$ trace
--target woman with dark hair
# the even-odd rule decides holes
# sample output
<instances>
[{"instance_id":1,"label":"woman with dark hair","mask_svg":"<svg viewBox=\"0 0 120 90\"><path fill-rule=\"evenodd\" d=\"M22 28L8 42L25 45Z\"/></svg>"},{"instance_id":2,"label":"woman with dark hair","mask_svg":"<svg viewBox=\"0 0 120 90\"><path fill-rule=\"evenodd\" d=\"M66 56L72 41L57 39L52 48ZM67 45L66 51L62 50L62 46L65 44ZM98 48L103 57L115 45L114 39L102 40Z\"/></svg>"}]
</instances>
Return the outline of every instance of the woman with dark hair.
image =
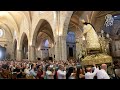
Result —
<instances>
[{"instance_id":1,"label":"woman with dark hair","mask_svg":"<svg viewBox=\"0 0 120 90\"><path fill-rule=\"evenodd\" d=\"M80 69L80 76L79 74L80 79L85 79L85 72L84 68L82 69Z\"/></svg>"},{"instance_id":2,"label":"woman with dark hair","mask_svg":"<svg viewBox=\"0 0 120 90\"><path fill-rule=\"evenodd\" d=\"M84 68L83 70L81 66L79 67L77 67L76 78L77 79L84 79Z\"/></svg>"},{"instance_id":3,"label":"woman with dark hair","mask_svg":"<svg viewBox=\"0 0 120 90\"><path fill-rule=\"evenodd\" d=\"M44 79L43 76L43 70L42 66L39 65L37 68L38 72L37 70L37 76L35 76L39 79Z\"/></svg>"},{"instance_id":4,"label":"woman with dark hair","mask_svg":"<svg viewBox=\"0 0 120 90\"><path fill-rule=\"evenodd\" d=\"M74 67L71 67L68 69L68 73L66 75L66 79L76 79L75 75L76 77L75 68Z\"/></svg>"},{"instance_id":5,"label":"woman with dark hair","mask_svg":"<svg viewBox=\"0 0 120 90\"><path fill-rule=\"evenodd\" d=\"M76 75L76 79L81 79L79 78L80 72L80 68L77 67Z\"/></svg>"}]
</instances>

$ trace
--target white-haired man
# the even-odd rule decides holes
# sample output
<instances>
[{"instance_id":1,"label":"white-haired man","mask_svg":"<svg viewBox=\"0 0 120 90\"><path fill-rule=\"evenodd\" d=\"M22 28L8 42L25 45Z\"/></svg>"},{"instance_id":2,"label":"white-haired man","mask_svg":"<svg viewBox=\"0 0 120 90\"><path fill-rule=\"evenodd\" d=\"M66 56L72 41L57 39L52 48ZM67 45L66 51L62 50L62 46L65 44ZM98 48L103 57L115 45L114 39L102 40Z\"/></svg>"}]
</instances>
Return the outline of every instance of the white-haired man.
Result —
<instances>
[{"instance_id":1,"label":"white-haired man","mask_svg":"<svg viewBox=\"0 0 120 90\"><path fill-rule=\"evenodd\" d=\"M97 73L97 79L110 79L110 78L106 71L107 71L107 65L106 64L102 64L101 66L101 70L98 70Z\"/></svg>"}]
</instances>

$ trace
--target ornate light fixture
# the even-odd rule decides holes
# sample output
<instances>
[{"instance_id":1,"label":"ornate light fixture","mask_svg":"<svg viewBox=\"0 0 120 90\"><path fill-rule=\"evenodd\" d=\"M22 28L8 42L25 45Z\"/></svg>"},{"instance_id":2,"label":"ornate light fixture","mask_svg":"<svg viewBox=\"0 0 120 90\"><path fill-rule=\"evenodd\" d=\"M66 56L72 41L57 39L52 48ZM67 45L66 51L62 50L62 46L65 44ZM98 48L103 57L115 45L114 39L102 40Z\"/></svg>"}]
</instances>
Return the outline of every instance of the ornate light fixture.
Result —
<instances>
[{"instance_id":1,"label":"ornate light fixture","mask_svg":"<svg viewBox=\"0 0 120 90\"><path fill-rule=\"evenodd\" d=\"M107 33L106 35L102 29L101 31L101 35L100 40L102 46L103 52L106 52L107 48L108 49L110 41L111 41L110 35ZM106 27L111 26L113 25L114 19L111 14L107 14L105 17L105 24L104 24ZM103 35L105 34L105 36ZM109 50L108 51L109 53Z\"/></svg>"},{"instance_id":2,"label":"ornate light fixture","mask_svg":"<svg viewBox=\"0 0 120 90\"><path fill-rule=\"evenodd\" d=\"M106 19L105 24L106 27L111 26L113 25L114 19L111 14L107 14L105 17L105 21Z\"/></svg>"},{"instance_id":3,"label":"ornate light fixture","mask_svg":"<svg viewBox=\"0 0 120 90\"><path fill-rule=\"evenodd\" d=\"M105 24L104 24L106 27L111 26L113 25L114 19L111 14L107 14L105 17ZM104 31L102 29L101 32L102 36L104 33ZM109 34L107 32L106 37L109 38Z\"/></svg>"}]
</instances>

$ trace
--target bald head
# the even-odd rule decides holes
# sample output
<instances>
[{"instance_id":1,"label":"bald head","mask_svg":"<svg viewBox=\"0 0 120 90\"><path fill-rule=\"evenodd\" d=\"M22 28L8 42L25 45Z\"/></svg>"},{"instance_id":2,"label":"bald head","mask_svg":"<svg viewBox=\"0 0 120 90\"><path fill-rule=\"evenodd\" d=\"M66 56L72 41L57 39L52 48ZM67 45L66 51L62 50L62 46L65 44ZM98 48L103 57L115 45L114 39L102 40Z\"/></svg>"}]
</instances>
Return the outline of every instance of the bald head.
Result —
<instances>
[{"instance_id":1,"label":"bald head","mask_svg":"<svg viewBox=\"0 0 120 90\"><path fill-rule=\"evenodd\" d=\"M107 69L107 65L106 64L102 64L101 66L101 70L102 69L106 70Z\"/></svg>"},{"instance_id":2,"label":"bald head","mask_svg":"<svg viewBox=\"0 0 120 90\"><path fill-rule=\"evenodd\" d=\"M91 67L87 67L89 68L86 68L87 72L91 72L92 71Z\"/></svg>"}]
</instances>

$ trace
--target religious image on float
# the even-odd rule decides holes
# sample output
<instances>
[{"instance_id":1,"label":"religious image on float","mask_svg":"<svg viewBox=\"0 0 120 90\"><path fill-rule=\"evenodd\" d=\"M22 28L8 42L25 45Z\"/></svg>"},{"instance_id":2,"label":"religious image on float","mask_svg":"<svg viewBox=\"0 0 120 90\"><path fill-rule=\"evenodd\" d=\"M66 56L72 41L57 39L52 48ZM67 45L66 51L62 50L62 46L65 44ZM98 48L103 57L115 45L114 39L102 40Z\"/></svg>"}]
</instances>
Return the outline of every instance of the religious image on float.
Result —
<instances>
[{"instance_id":1,"label":"religious image on float","mask_svg":"<svg viewBox=\"0 0 120 90\"><path fill-rule=\"evenodd\" d=\"M109 79L120 79L120 51L120 11L0 11L0 22L3 22L0 25L0 79L32 79L36 80L47 79L65 79L63 80L70 79Z\"/></svg>"},{"instance_id":2,"label":"religious image on float","mask_svg":"<svg viewBox=\"0 0 120 90\"><path fill-rule=\"evenodd\" d=\"M87 44L86 47L86 51L87 55L82 59L82 64L85 65L92 65L93 63L96 64L108 63L112 63L112 57L103 52L101 52L101 47L98 36L94 29L94 28L91 24L86 22L83 20L82 21L84 25L83 28L83 35L85 35Z\"/></svg>"}]
</instances>

